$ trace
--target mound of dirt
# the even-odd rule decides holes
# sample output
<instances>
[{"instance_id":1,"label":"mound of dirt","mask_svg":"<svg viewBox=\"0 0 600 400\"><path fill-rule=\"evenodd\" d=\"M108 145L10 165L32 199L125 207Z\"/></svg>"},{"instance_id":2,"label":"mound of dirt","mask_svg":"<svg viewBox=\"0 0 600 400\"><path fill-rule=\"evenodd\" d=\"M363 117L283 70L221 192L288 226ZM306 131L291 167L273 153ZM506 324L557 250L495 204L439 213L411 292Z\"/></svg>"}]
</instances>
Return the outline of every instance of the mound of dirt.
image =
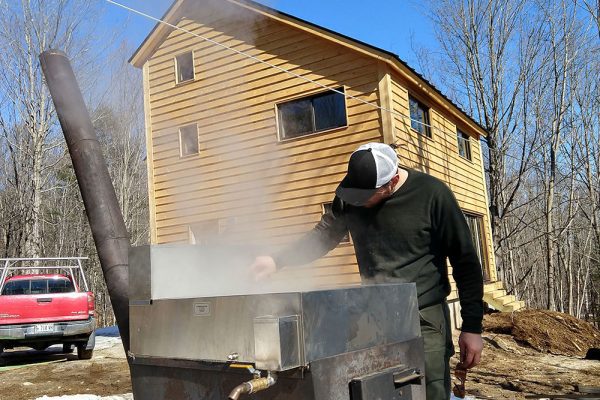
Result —
<instances>
[{"instance_id":1,"label":"mound of dirt","mask_svg":"<svg viewBox=\"0 0 600 400\"><path fill-rule=\"evenodd\" d=\"M543 310L524 310L512 313L498 313L486 315L484 319L484 331L512 335L516 341L539 351L559 355L584 357L589 349L600 347L600 331L588 322L581 320L567 314Z\"/></svg>"}]
</instances>

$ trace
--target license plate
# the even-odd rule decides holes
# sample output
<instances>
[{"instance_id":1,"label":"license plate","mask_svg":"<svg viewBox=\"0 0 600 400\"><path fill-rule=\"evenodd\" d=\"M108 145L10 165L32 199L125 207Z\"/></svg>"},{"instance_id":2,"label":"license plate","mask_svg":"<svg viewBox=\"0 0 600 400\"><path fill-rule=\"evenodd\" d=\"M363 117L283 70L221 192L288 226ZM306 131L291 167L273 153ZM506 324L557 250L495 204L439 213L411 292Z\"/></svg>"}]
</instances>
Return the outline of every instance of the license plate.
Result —
<instances>
[{"instance_id":1,"label":"license plate","mask_svg":"<svg viewBox=\"0 0 600 400\"><path fill-rule=\"evenodd\" d=\"M34 333L47 333L52 332L54 331L54 327L53 324L37 324L33 326L34 330Z\"/></svg>"}]
</instances>

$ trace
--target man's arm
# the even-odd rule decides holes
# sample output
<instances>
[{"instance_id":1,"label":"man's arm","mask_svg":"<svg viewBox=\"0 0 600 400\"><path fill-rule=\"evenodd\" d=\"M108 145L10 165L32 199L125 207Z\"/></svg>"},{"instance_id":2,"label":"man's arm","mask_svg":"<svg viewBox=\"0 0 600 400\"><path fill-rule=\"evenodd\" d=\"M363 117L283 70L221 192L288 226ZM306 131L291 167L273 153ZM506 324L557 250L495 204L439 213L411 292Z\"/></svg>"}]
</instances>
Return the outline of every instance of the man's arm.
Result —
<instances>
[{"instance_id":1,"label":"man's arm","mask_svg":"<svg viewBox=\"0 0 600 400\"><path fill-rule=\"evenodd\" d=\"M259 279L276 271L276 269L286 266L291 266L307 264L323 256L338 245L341 240L347 233L347 228L343 212L343 202L336 196L333 202L332 210L324 214L321 219L312 230L308 232L298 240L288 245L271 256L258 256L251 268L256 274Z\"/></svg>"},{"instance_id":2,"label":"man's arm","mask_svg":"<svg viewBox=\"0 0 600 400\"><path fill-rule=\"evenodd\" d=\"M461 362L465 368L470 368L479 363L483 346L481 337L483 313L483 281L481 263L475 250L470 230L463 213L452 192L444 185L441 189L435 201L434 219L439 236L440 243L445 250L453 269L453 277L456 282L461 306L461 314L463 321L459 343L461 354Z\"/></svg>"}]
</instances>

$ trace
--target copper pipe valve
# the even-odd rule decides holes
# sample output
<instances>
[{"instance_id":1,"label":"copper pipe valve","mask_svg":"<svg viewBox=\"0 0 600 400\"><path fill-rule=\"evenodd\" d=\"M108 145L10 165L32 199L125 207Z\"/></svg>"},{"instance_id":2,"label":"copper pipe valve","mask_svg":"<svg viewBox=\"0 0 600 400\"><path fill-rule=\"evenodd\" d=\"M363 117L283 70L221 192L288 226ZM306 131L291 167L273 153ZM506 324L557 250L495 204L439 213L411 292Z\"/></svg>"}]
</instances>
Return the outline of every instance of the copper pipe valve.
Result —
<instances>
[{"instance_id":1,"label":"copper pipe valve","mask_svg":"<svg viewBox=\"0 0 600 400\"><path fill-rule=\"evenodd\" d=\"M228 398L231 400L237 400L243 394L250 394L258 392L266 389L272 386L276 383L276 377L274 373L268 372L267 377L261 378L256 378L249 381L243 383L235 387L230 394Z\"/></svg>"}]
</instances>

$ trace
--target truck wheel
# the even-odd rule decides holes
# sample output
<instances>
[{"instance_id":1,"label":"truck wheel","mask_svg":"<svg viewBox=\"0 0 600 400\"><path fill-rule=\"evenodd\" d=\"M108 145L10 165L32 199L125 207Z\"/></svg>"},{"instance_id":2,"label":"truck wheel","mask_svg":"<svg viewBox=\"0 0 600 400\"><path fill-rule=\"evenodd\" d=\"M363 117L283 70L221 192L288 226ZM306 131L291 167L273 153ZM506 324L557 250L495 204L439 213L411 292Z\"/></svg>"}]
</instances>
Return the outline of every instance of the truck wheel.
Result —
<instances>
[{"instance_id":1,"label":"truck wheel","mask_svg":"<svg viewBox=\"0 0 600 400\"><path fill-rule=\"evenodd\" d=\"M72 344L63 344L63 348L62 353L66 354L70 354L73 353L74 349Z\"/></svg>"},{"instance_id":2,"label":"truck wheel","mask_svg":"<svg viewBox=\"0 0 600 400\"><path fill-rule=\"evenodd\" d=\"M93 354L93 347L92 349L86 350L86 345L84 344L79 344L81 345L77 345L77 353L78 359L83 360L88 360L92 358Z\"/></svg>"}]
</instances>

